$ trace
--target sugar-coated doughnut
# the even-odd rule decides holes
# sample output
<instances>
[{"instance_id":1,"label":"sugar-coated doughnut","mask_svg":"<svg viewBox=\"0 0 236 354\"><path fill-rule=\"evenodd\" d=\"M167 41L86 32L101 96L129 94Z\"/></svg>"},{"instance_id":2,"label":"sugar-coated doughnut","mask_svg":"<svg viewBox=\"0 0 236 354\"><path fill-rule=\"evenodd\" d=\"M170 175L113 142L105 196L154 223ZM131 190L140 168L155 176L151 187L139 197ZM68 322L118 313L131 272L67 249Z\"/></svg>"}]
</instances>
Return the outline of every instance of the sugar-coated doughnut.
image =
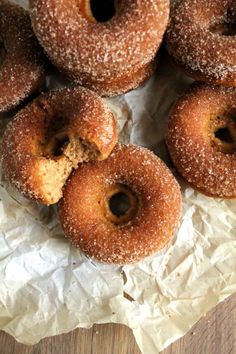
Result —
<instances>
[{"instance_id":1,"label":"sugar-coated doughnut","mask_svg":"<svg viewBox=\"0 0 236 354\"><path fill-rule=\"evenodd\" d=\"M171 158L178 171L189 184L195 189L209 196L224 198L236 198L236 89L217 86L209 86L205 84L194 84L186 94L178 100L171 114L169 124L167 138L167 144Z\"/></svg>"},{"instance_id":2,"label":"sugar-coated doughnut","mask_svg":"<svg viewBox=\"0 0 236 354\"><path fill-rule=\"evenodd\" d=\"M0 3L0 112L9 111L34 92L38 90L43 84L45 77L41 50L33 33L31 26L30 19L27 12L22 8L16 5L3 0L1 0Z\"/></svg>"},{"instance_id":3,"label":"sugar-coated doughnut","mask_svg":"<svg viewBox=\"0 0 236 354\"><path fill-rule=\"evenodd\" d=\"M88 79L88 75L81 74L81 84L86 87L96 92L102 96L114 96L123 93L127 92L138 87L145 81L150 78L151 75L155 72L157 65L158 60L154 60L147 64L148 65L143 66L137 70L130 71L129 73L122 76L117 76L116 78L107 80L101 80L95 79L93 82L92 79Z\"/></svg>"},{"instance_id":4,"label":"sugar-coated doughnut","mask_svg":"<svg viewBox=\"0 0 236 354\"><path fill-rule=\"evenodd\" d=\"M177 227L181 213L181 195L179 186L175 179L164 163L155 155L147 149L131 145L117 145L108 159L101 162L91 162L82 165L72 174L64 188L63 197L59 204L59 217L65 234L75 246L79 247L85 254L102 262L120 264L135 262L156 252L166 245L170 240ZM125 204L117 204L119 199L124 199Z\"/></svg>"},{"instance_id":5,"label":"sugar-coated doughnut","mask_svg":"<svg viewBox=\"0 0 236 354\"><path fill-rule=\"evenodd\" d=\"M155 66L154 59L166 29L169 15L169 0L112 0L108 1L94 0L62 0L57 2L53 0L30 0L31 16L32 22L36 35L54 64L76 82L91 89L104 96L120 94L138 86L153 73Z\"/></svg>"},{"instance_id":6,"label":"sugar-coated doughnut","mask_svg":"<svg viewBox=\"0 0 236 354\"><path fill-rule=\"evenodd\" d=\"M57 202L62 195L62 188L73 168L77 168L79 163L91 160L101 160L107 158L117 142L117 132L116 125L113 115L108 109L102 99L93 92L82 88L56 90L40 96L25 108L20 111L7 127L3 139L2 158L4 174L11 184L27 197L45 204L52 204Z\"/></svg>"},{"instance_id":7,"label":"sugar-coated doughnut","mask_svg":"<svg viewBox=\"0 0 236 354\"><path fill-rule=\"evenodd\" d=\"M191 76L197 80L215 84L222 84L226 86L236 86L236 8L235 1L231 0L184 0L182 1L176 1L173 6L171 13L171 18L166 38L167 48L169 53L175 62L179 65Z\"/></svg>"}]
</instances>

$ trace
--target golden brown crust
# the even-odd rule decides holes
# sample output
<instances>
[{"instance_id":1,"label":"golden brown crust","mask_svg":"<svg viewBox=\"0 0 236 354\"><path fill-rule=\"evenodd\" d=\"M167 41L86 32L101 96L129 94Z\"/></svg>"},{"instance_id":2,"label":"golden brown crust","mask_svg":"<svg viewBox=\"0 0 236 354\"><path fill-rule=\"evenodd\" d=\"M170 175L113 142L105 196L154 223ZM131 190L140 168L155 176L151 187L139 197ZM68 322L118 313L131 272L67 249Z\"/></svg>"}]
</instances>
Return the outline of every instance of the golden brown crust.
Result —
<instances>
[{"instance_id":1,"label":"golden brown crust","mask_svg":"<svg viewBox=\"0 0 236 354\"><path fill-rule=\"evenodd\" d=\"M123 76L117 76L113 79L109 79L109 81L105 80L97 80L93 81L86 75L81 75L79 79L75 77L70 77L73 79L79 83L79 84L92 90L104 97L114 96L116 95L125 93L140 86L147 80L148 80L155 71L157 66L157 59L140 68L136 69ZM70 73L67 74L70 76Z\"/></svg>"},{"instance_id":2,"label":"golden brown crust","mask_svg":"<svg viewBox=\"0 0 236 354\"><path fill-rule=\"evenodd\" d=\"M153 61L160 44L167 25L169 12L169 0L148 0L144 1L138 0L121 0L117 6L117 11L115 16L107 22L98 22L91 19L91 14L87 14L88 10L88 4L84 5L85 0L63 0L58 3L51 0L30 0L32 22L36 34L51 59L57 67L79 83L91 88L91 82L97 92L103 95L112 95L127 91L143 82L150 74L150 69L147 73L147 65ZM126 78L125 90L122 86L122 78ZM136 74L135 81L132 73ZM136 76L139 71L140 77Z\"/></svg>"},{"instance_id":3,"label":"golden brown crust","mask_svg":"<svg viewBox=\"0 0 236 354\"><path fill-rule=\"evenodd\" d=\"M187 74L198 80L213 84L221 84L227 86L236 86L236 24L235 26L236 10L233 0L211 0L206 2L205 0L184 0L182 1L177 1L173 7L171 13L171 20L167 32L166 41L168 52L172 56L175 63L182 67Z\"/></svg>"},{"instance_id":4,"label":"golden brown crust","mask_svg":"<svg viewBox=\"0 0 236 354\"><path fill-rule=\"evenodd\" d=\"M3 138L3 168L6 176L14 186L26 196L45 204L56 203L61 196L61 189L73 168L77 168L79 162L95 159L101 160L107 158L117 142L117 132L116 125L113 115L108 109L102 99L91 91L81 88L56 90L40 96L17 114L13 121L9 123Z\"/></svg>"},{"instance_id":5,"label":"golden brown crust","mask_svg":"<svg viewBox=\"0 0 236 354\"><path fill-rule=\"evenodd\" d=\"M0 41L2 60L1 66L0 87L0 112L8 111L13 108L30 95L41 87L45 79L45 75L42 58L42 52L33 33L31 26L30 19L26 11L20 7L9 3L9 2L1 0L0 3L0 11L1 15L0 20Z\"/></svg>"},{"instance_id":6,"label":"golden brown crust","mask_svg":"<svg viewBox=\"0 0 236 354\"><path fill-rule=\"evenodd\" d=\"M177 227L181 212L181 195L179 187L172 174L160 159L147 149L130 145L118 145L107 160L81 165L70 178L64 189L63 197L59 204L59 215L62 226L66 235L74 245L78 247L88 255L102 262L120 264L135 262L156 252L168 243ZM126 216L120 219L108 212L107 205L108 198L118 192L125 193L129 199L131 207Z\"/></svg>"},{"instance_id":7,"label":"golden brown crust","mask_svg":"<svg viewBox=\"0 0 236 354\"><path fill-rule=\"evenodd\" d=\"M236 93L236 89L217 86L211 86L197 83L192 86L189 91L178 100L171 114L168 128L167 139L166 139L169 152L173 162L179 172L192 187L208 196L223 198L236 198Z\"/></svg>"}]
</instances>

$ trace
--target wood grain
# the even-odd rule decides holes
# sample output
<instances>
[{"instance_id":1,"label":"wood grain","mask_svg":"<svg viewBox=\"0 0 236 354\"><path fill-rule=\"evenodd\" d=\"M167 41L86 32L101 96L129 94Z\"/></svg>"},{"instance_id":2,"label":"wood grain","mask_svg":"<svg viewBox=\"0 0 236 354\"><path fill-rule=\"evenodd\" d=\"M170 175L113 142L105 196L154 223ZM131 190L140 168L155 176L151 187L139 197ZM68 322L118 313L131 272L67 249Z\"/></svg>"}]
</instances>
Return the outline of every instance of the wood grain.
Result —
<instances>
[{"instance_id":1,"label":"wood grain","mask_svg":"<svg viewBox=\"0 0 236 354\"><path fill-rule=\"evenodd\" d=\"M28 347L18 343L11 337L3 332L0 332L0 354L141 354L132 335L131 330L123 326L108 324L110 325L95 325L92 329L88 330L80 329L64 335L49 338L42 340L39 344L32 347ZM214 309L198 323L193 328L188 334L162 352L161 354L236 354L236 293Z\"/></svg>"}]
</instances>

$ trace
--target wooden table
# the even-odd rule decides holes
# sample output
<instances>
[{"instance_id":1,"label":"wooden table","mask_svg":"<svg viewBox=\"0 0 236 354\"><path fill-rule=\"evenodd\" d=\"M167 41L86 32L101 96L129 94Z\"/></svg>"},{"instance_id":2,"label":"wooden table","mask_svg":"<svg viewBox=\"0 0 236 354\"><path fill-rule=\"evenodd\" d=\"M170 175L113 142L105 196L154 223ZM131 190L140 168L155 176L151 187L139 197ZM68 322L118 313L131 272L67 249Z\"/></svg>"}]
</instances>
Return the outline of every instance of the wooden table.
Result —
<instances>
[{"instance_id":1,"label":"wooden table","mask_svg":"<svg viewBox=\"0 0 236 354\"><path fill-rule=\"evenodd\" d=\"M130 330L124 326L112 325L95 325L92 329L88 330L80 329L67 334L42 340L39 344L32 347L28 347L20 344L7 334L0 332L0 354L141 354L137 346ZM236 294L235 294L214 309L205 317L184 337L162 352L162 354L236 354Z\"/></svg>"}]
</instances>

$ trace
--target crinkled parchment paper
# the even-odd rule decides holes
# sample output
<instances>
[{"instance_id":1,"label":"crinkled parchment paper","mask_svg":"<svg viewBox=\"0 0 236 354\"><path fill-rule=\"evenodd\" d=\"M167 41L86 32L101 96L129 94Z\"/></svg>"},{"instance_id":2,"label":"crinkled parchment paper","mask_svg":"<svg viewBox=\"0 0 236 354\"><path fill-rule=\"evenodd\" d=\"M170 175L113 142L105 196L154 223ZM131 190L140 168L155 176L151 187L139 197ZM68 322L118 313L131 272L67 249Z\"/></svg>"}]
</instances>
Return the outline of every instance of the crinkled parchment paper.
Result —
<instances>
[{"instance_id":1,"label":"crinkled parchment paper","mask_svg":"<svg viewBox=\"0 0 236 354\"><path fill-rule=\"evenodd\" d=\"M126 324L132 329L140 349L146 354L155 354L183 335L209 310L219 302L236 291L236 202L210 199L192 190L181 181L183 195L183 215L180 228L169 247L163 250L153 257L137 264L120 267L98 264L85 257L80 251L73 248L64 237L57 220L56 208L41 207L21 197L9 188L0 187L0 328L14 336L18 341L28 344L37 343L41 338L66 332L78 327L89 327L96 323L112 322ZM156 76L149 80L144 87L119 97L107 100L117 117L121 141L134 143L151 148L170 165L163 140L169 111L176 98L191 82L163 60ZM55 78L48 81L50 87L55 86Z\"/></svg>"}]
</instances>

